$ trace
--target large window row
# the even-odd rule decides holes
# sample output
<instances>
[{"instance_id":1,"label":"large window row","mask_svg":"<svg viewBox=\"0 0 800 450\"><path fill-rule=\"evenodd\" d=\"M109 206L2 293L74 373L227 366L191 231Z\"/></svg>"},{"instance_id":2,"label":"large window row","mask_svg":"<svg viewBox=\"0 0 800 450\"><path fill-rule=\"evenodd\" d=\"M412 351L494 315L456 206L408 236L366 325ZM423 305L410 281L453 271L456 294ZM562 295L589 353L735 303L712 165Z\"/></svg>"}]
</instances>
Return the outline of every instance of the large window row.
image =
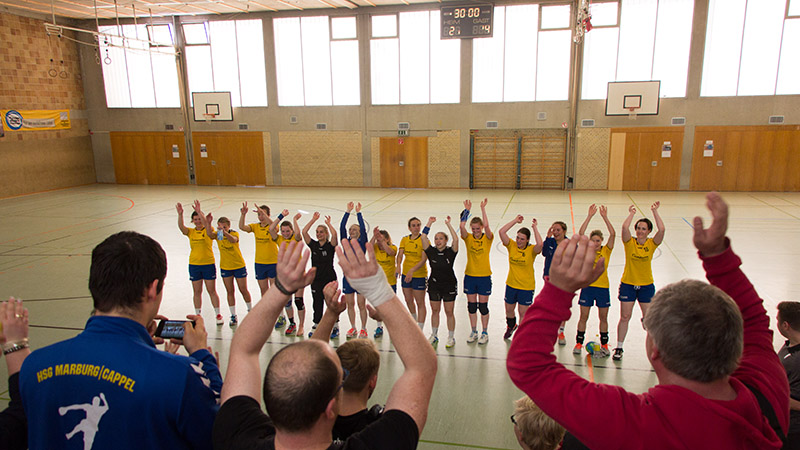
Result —
<instances>
[{"instance_id":1,"label":"large window row","mask_svg":"<svg viewBox=\"0 0 800 450\"><path fill-rule=\"evenodd\" d=\"M472 45L471 101L475 103L496 102L567 101L572 41L571 7L567 4L495 6L493 36L464 43L459 39L440 39L440 12L436 10L372 15L364 28L369 40L369 102L374 105L461 103L462 45ZM190 92L230 91L233 107L260 107L268 106L263 24L261 19L185 23L177 31L171 24L100 26L100 52L108 107L169 108L180 107L178 75L174 45L181 40L184 44L188 87ZM661 80L661 97L686 97L694 6L694 0L595 0L590 4L593 29L585 35L581 99L605 99L608 82ZM710 0L701 86L701 96L774 95L800 94L800 0ZM310 16L273 19L278 106L322 106L362 104L361 59L359 48L360 29L355 16Z\"/></svg>"}]
</instances>

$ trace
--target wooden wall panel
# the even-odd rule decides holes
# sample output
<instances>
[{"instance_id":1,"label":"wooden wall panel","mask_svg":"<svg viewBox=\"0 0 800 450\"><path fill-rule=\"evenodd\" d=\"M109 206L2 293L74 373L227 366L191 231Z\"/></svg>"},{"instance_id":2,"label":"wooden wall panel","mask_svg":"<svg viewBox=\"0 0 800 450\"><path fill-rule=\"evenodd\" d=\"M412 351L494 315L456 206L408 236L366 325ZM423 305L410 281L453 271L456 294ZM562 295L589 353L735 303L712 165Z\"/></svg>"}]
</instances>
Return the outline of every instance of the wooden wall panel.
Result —
<instances>
[{"instance_id":1,"label":"wooden wall panel","mask_svg":"<svg viewBox=\"0 0 800 450\"><path fill-rule=\"evenodd\" d=\"M401 150L395 138L380 138L380 179L381 187L392 188L404 187L404 167L399 165L402 159Z\"/></svg>"},{"instance_id":2,"label":"wooden wall panel","mask_svg":"<svg viewBox=\"0 0 800 450\"><path fill-rule=\"evenodd\" d=\"M680 182L680 171L683 135L683 128L671 127L643 127L641 128L628 128L612 129L612 136L624 135L624 160L622 166L622 190L678 190ZM672 147L671 156L667 158L662 157L662 149L665 142L670 142Z\"/></svg>"},{"instance_id":3,"label":"wooden wall panel","mask_svg":"<svg viewBox=\"0 0 800 450\"><path fill-rule=\"evenodd\" d=\"M120 184L189 184L188 168L183 133L177 132L111 132L110 136L116 181ZM176 158L172 155L172 144L178 145L180 157Z\"/></svg>"},{"instance_id":4,"label":"wooden wall panel","mask_svg":"<svg viewBox=\"0 0 800 450\"><path fill-rule=\"evenodd\" d=\"M517 155L518 139L502 137L474 137L472 169L473 173L472 188L496 188L515 189L517 185Z\"/></svg>"},{"instance_id":5,"label":"wooden wall panel","mask_svg":"<svg viewBox=\"0 0 800 450\"><path fill-rule=\"evenodd\" d=\"M682 156L683 134L682 128L680 131L673 131L665 133L650 133L654 137L651 149L651 161L657 161L657 166L651 168L650 183L649 190L678 190L680 183L680 173ZM671 148L671 156L667 158L662 156L662 152L665 142L670 142Z\"/></svg>"},{"instance_id":6,"label":"wooden wall panel","mask_svg":"<svg viewBox=\"0 0 800 450\"><path fill-rule=\"evenodd\" d=\"M520 189L564 189L566 142L566 135L558 137L541 136L522 137L522 145Z\"/></svg>"},{"instance_id":7,"label":"wooden wall panel","mask_svg":"<svg viewBox=\"0 0 800 450\"><path fill-rule=\"evenodd\" d=\"M725 142L726 134L722 132L710 132L701 138L696 133L693 145L692 158L691 187L695 190L712 190L717 188L722 183L723 167L717 165L717 161L722 161L722 153L725 146ZM704 157L705 144L707 140L711 140L713 144L712 157Z\"/></svg>"},{"instance_id":8,"label":"wooden wall panel","mask_svg":"<svg viewBox=\"0 0 800 450\"><path fill-rule=\"evenodd\" d=\"M392 138L380 138L380 159L381 187L428 188L428 137L407 137L402 139Z\"/></svg>"},{"instance_id":9,"label":"wooden wall panel","mask_svg":"<svg viewBox=\"0 0 800 450\"><path fill-rule=\"evenodd\" d=\"M720 159L722 163L723 170L721 190L730 191L735 191L737 183L737 175L739 171L739 158L740 154L739 150L742 144L742 132L731 132L726 134L724 141L725 145L720 151ZM697 128L696 135L697 137Z\"/></svg>"},{"instance_id":10,"label":"wooden wall panel","mask_svg":"<svg viewBox=\"0 0 800 450\"><path fill-rule=\"evenodd\" d=\"M627 134L625 133L611 133L611 139L609 159L608 186L608 190L623 190L624 174L625 151Z\"/></svg>"},{"instance_id":11,"label":"wooden wall panel","mask_svg":"<svg viewBox=\"0 0 800 450\"><path fill-rule=\"evenodd\" d=\"M259 132L194 132L192 136L195 172L198 185L266 185L263 145L263 135ZM203 158L200 150L203 144L206 148L207 157Z\"/></svg>"}]
</instances>

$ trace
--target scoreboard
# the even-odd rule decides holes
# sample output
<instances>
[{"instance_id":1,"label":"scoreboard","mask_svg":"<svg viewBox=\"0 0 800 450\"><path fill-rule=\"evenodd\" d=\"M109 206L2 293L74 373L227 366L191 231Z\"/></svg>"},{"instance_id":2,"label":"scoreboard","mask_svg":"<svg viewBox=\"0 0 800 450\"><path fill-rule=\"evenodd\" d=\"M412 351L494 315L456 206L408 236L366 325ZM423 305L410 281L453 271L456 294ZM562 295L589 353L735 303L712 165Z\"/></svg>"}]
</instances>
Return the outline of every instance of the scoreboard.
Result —
<instances>
[{"instance_id":1,"label":"scoreboard","mask_svg":"<svg viewBox=\"0 0 800 450\"><path fill-rule=\"evenodd\" d=\"M492 18L493 20L493 5L489 4L476 4L467 6L441 6L441 39L475 38L484 37L492 37L493 29Z\"/></svg>"}]
</instances>

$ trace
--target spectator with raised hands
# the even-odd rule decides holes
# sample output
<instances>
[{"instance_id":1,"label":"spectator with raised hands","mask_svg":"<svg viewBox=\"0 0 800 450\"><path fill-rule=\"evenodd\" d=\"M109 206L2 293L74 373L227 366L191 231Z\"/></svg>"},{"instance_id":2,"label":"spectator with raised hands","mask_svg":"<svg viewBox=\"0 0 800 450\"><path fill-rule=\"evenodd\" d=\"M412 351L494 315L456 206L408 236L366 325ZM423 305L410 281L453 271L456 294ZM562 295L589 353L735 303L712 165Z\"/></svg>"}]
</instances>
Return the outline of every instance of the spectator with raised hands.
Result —
<instances>
[{"instance_id":1,"label":"spectator with raised hands","mask_svg":"<svg viewBox=\"0 0 800 450\"><path fill-rule=\"evenodd\" d=\"M22 301L11 297L8 301L0 303L0 340L5 358L9 377L8 381L10 401L7 408L0 413L0 439L3 443L0 448L11 450L27 449L27 422L20 395L19 382L19 373L24 360L31 353L28 342L28 323L29 319L28 310L23 307Z\"/></svg>"},{"instance_id":2,"label":"spectator with raised hands","mask_svg":"<svg viewBox=\"0 0 800 450\"><path fill-rule=\"evenodd\" d=\"M574 292L593 283L604 270L603 257L595 263L596 250L586 236L575 236L566 244L560 244L554 256L549 280L526 315L511 346L507 360L510 379L544 411L590 448L663 449L687 448L754 449L780 449L789 423L789 385L782 366L772 346L773 339L763 302L740 268L741 260L733 252L727 237L728 207L718 193L709 193L706 204L714 220L706 229L700 216L694 219L694 241L710 284L694 280L685 280L666 286L656 293L644 322L647 332L644 349L660 383L643 394L632 394L620 387L592 383L558 363L553 352L560 322L569 318ZM596 432L598 423L603 423L603 433Z\"/></svg>"},{"instance_id":3,"label":"spectator with raised hands","mask_svg":"<svg viewBox=\"0 0 800 450\"><path fill-rule=\"evenodd\" d=\"M242 322L232 342L226 382L222 395L223 403L214 426L214 446L219 449L258 448L292 449L299 448L331 448L331 432L342 401L341 388L346 380L338 357L331 347L317 339L291 344L278 351L268 365L262 390L260 373L259 354L269 335L269 326L277 317L290 294L313 280L315 269L305 271L309 253L300 257L301 247L293 243L280 249L276 283ZM427 412L436 372L436 357L421 332L389 286L383 273L379 270L372 247L368 247L368 260L358 244L346 240L337 251L341 267L353 287L361 292L381 314L405 369L390 393L384 415L362 431L351 436L339 448L376 448L414 449L427 419ZM258 399L263 393L267 414L262 411Z\"/></svg>"}]
</instances>

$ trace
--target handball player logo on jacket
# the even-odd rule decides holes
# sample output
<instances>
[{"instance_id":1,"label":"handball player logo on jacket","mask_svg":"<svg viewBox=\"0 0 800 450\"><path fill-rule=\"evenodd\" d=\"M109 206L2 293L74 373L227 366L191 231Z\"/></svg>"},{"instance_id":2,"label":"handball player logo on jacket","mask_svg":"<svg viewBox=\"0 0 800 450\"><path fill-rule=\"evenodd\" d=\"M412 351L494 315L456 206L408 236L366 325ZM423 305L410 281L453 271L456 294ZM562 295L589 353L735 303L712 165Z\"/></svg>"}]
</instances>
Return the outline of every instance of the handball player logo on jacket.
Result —
<instances>
[{"instance_id":1,"label":"handball player logo on jacket","mask_svg":"<svg viewBox=\"0 0 800 450\"><path fill-rule=\"evenodd\" d=\"M104 414L109 410L109 406L103 393L100 394L92 399L91 404L77 404L58 408L59 415L63 416L70 411L77 410L85 411L86 417L78 423L72 431L66 434L67 441L80 432L83 432L84 450L90 450L93 445L94 439L99 427L99 422Z\"/></svg>"}]
</instances>

